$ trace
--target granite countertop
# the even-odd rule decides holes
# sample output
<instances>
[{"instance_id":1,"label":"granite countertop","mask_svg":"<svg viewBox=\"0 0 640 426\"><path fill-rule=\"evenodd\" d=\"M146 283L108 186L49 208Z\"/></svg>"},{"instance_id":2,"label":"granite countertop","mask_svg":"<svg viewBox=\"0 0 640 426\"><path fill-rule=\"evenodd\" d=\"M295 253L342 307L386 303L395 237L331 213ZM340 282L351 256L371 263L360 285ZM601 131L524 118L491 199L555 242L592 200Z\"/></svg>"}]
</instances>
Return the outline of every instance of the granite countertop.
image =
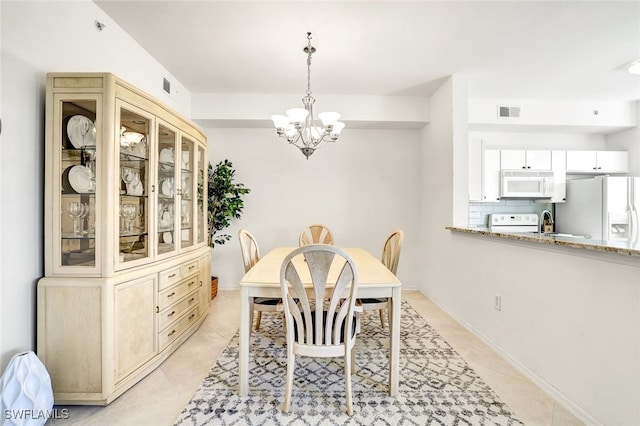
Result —
<instances>
[{"instance_id":1,"label":"granite countertop","mask_svg":"<svg viewBox=\"0 0 640 426\"><path fill-rule=\"evenodd\" d=\"M493 232L487 228L468 228L448 226L446 229L453 231L484 235L499 238L503 238L522 241L527 241L540 244L544 244L599 251L604 252L633 256L640 256L640 243L632 244L620 241L604 240L597 240L573 236L570 237L554 235L548 236L535 233L519 233Z\"/></svg>"}]
</instances>

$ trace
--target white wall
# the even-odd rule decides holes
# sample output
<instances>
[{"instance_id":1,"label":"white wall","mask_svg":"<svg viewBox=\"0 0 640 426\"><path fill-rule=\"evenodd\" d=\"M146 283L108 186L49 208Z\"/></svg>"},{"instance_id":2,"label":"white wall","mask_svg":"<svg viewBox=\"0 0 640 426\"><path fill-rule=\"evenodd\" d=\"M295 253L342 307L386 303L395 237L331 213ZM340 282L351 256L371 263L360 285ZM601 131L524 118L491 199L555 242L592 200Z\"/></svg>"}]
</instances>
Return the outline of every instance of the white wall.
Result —
<instances>
[{"instance_id":1,"label":"white wall","mask_svg":"<svg viewBox=\"0 0 640 426\"><path fill-rule=\"evenodd\" d=\"M508 125L513 127L544 126L568 129L573 128L613 128L638 125L636 102L579 101L569 101L522 99L482 99L474 98L469 100L469 123L484 125L490 124L499 125ZM498 106L515 106L520 108L520 117L498 117Z\"/></svg>"},{"instance_id":2,"label":"white wall","mask_svg":"<svg viewBox=\"0 0 640 426\"><path fill-rule=\"evenodd\" d=\"M423 195L421 219L422 290L437 303L523 370L543 388L590 424L640 425L640 259L568 248L551 248L451 232L444 229L454 216L451 206L455 157L461 150L457 150L454 125L447 112L457 109L455 91L450 81L431 98L431 123L421 132L423 184ZM495 294L502 295L502 312L492 309ZM429 210L428 205L439 205L438 211Z\"/></svg>"},{"instance_id":3,"label":"white wall","mask_svg":"<svg viewBox=\"0 0 640 426\"><path fill-rule=\"evenodd\" d=\"M3 201L0 210L0 234L2 238L0 284L0 372L16 352L35 349L35 307L36 283L43 273L43 187L44 147L44 101L45 73L52 71L107 71L112 72L162 100L185 115L189 114L190 94L182 89L180 98L174 100L162 94L160 84L162 74L175 79L92 2L87 0L68 2L0 2L2 52L1 59L3 129L0 180L0 197ZM96 19L108 25L102 32L97 31L93 24Z\"/></svg>"},{"instance_id":4,"label":"white wall","mask_svg":"<svg viewBox=\"0 0 640 426\"><path fill-rule=\"evenodd\" d=\"M206 129L209 143L209 158L213 165L226 158L233 162L236 171L236 181L244 184L253 191L246 196L243 216L227 229L234 239L213 250L212 273L219 276L221 288L235 288L244 273L236 232L241 228L247 229L256 237L262 255L277 246L297 246L299 232L307 224L324 223L333 231L336 245L347 247L361 246L378 256L385 238L393 229L400 228L406 232L398 273L401 280L409 288L416 288L419 281L418 207L420 198L419 185L419 145L417 131L345 129L338 141L319 150L307 160L299 150L277 136L273 128L265 129Z\"/></svg>"},{"instance_id":5,"label":"white wall","mask_svg":"<svg viewBox=\"0 0 640 426\"><path fill-rule=\"evenodd\" d=\"M606 136L601 134L579 133L562 133L528 132L527 133L502 131L498 132L490 132L474 131L469 133L469 140L482 140L485 144L485 148L506 148L521 149L525 147L529 149L554 150L607 150Z\"/></svg>"},{"instance_id":6,"label":"white wall","mask_svg":"<svg viewBox=\"0 0 640 426\"><path fill-rule=\"evenodd\" d=\"M627 150L629 153L629 175L636 176L640 176L640 125L631 129L609 134L606 138L606 145L608 150ZM640 124L640 102L638 102L638 121Z\"/></svg>"}]
</instances>

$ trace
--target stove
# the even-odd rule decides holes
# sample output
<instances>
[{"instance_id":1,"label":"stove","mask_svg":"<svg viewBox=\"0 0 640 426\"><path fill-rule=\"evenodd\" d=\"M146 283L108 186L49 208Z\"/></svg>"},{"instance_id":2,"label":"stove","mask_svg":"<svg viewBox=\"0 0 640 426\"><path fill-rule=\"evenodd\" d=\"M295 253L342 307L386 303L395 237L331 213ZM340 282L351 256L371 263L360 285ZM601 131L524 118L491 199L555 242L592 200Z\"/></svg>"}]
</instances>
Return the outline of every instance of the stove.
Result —
<instances>
[{"instance_id":1,"label":"stove","mask_svg":"<svg viewBox=\"0 0 640 426\"><path fill-rule=\"evenodd\" d=\"M539 232L539 218L537 214L509 213L497 213L489 215L489 229L493 232L522 233Z\"/></svg>"}]
</instances>

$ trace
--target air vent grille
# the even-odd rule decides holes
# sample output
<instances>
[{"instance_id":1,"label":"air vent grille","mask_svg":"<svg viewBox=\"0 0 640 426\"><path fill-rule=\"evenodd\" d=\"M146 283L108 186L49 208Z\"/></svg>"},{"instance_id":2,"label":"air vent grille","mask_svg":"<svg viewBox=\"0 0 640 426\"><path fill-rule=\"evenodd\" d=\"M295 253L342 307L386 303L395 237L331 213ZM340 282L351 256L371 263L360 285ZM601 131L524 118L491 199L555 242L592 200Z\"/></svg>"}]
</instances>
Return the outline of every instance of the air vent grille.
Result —
<instances>
[{"instance_id":1,"label":"air vent grille","mask_svg":"<svg viewBox=\"0 0 640 426\"><path fill-rule=\"evenodd\" d=\"M169 80L163 77L163 89L167 94L171 95L171 84Z\"/></svg>"},{"instance_id":2,"label":"air vent grille","mask_svg":"<svg viewBox=\"0 0 640 426\"><path fill-rule=\"evenodd\" d=\"M516 118L520 117L521 108L517 106L512 106L498 105L498 117L501 118Z\"/></svg>"}]
</instances>

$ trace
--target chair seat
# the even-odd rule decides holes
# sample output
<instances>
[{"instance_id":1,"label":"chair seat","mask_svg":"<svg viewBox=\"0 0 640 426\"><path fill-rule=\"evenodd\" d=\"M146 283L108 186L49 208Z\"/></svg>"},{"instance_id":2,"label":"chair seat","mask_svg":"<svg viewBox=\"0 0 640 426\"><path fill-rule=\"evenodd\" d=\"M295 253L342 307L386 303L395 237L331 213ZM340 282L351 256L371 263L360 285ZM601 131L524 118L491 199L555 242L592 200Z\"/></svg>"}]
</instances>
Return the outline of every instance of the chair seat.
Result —
<instances>
[{"instance_id":1,"label":"chair seat","mask_svg":"<svg viewBox=\"0 0 640 426\"><path fill-rule=\"evenodd\" d=\"M254 298L254 304L276 306L280 303L281 299L277 298Z\"/></svg>"},{"instance_id":2,"label":"chair seat","mask_svg":"<svg viewBox=\"0 0 640 426\"><path fill-rule=\"evenodd\" d=\"M386 298L364 298L360 299L357 300L360 300L362 304L370 304L385 303L389 300Z\"/></svg>"}]
</instances>

